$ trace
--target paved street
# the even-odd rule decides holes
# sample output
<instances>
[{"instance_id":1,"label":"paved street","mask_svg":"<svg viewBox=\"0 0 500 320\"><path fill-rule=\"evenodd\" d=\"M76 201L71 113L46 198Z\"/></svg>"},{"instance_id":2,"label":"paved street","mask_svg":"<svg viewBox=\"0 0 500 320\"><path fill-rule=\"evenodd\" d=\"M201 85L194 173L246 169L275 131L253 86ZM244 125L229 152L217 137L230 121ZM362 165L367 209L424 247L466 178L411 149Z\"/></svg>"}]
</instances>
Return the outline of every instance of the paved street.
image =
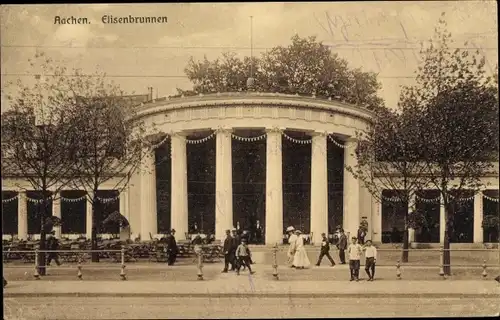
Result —
<instances>
[{"instance_id":1,"label":"paved street","mask_svg":"<svg viewBox=\"0 0 500 320\"><path fill-rule=\"evenodd\" d=\"M128 281L194 281L197 277L197 268L194 264L185 265L168 266L164 263L135 263L127 264L126 271ZM332 268L325 261L322 266L304 270L296 270L282 265L278 269L280 280L291 281L347 281L349 277L349 270L347 265L337 265ZM82 273L84 281L119 281L120 265L113 263L83 264ZM441 280L438 266L406 266L402 265L400 270L402 279L407 280ZM4 264L4 276L10 281L34 281L33 273L35 269L30 264L20 265ZM78 270L75 264L65 264L59 267L55 266L49 268L46 276L40 281L47 281L51 280L58 281L76 280ZM482 280L483 267L452 267L452 276L453 280ZM237 276L233 273L223 274L219 272L224 268L222 263L205 264L203 270L205 281L218 280L222 277L230 277ZM396 266L377 266L376 277L380 280L396 280ZM273 270L271 265L257 264L251 267L257 272L255 277L273 280ZM494 279L499 273L499 269L495 267L487 267L487 279ZM364 267L360 271L360 276L365 277Z\"/></svg>"},{"instance_id":2,"label":"paved street","mask_svg":"<svg viewBox=\"0 0 500 320\"><path fill-rule=\"evenodd\" d=\"M487 250L470 250L452 251L451 256L452 263L456 266L476 266L480 267L485 261L487 265L499 265L499 251L495 249ZM440 252L434 249L421 249L419 250L410 250L408 265L425 266L439 267ZM402 253L401 249L389 249L386 248L378 250L377 266L394 266L401 258ZM257 246L252 249L253 260L260 264L273 264L273 252L272 248L263 246ZM280 246L277 256L278 264L283 266L287 261L287 246ZM312 263L316 263L319 253L319 247L307 246L307 251L309 259ZM179 258L179 264L193 264L194 257L189 258ZM335 261L339 263L339 255L338 250L332 248L331 254ZM7 265L21 265L26 264L19 261L8 261ZM148 259L141 259L139 263L147 263ZM102 259L102 262L111 262L110 259ZM328 262L325 257L323 263ZM127 264L134 264L137 262L131 262ZM152 261L151 264L158 264ZM362 263L364 263L364 258L362 258Z\"/></svg>"},{"instance_id":3,"label":"paved street","mask_svg":"<svg viewBox=\"0 0 500 320\"><path fill-rule=\"evenodd\" d=\"M55 299L25 298L5 298L4 303L4 314L6 320L21 319L31 320L44 319L142 319L189 318L193 319L212 318L237 318L241 319L256 318L313 318L344 317L348 318L363 317L394 317L417 316L427 317L436 316L449 317L478 316L491 316L499 313L498 298L461 299L457 298L337 298L297 298L293 297L283 298L258 297L246 298L182 298L168 297L154 298L150 297L116 298L111 297L87 298L69 298L59 297Z\"/></svg>"}]
</instances>

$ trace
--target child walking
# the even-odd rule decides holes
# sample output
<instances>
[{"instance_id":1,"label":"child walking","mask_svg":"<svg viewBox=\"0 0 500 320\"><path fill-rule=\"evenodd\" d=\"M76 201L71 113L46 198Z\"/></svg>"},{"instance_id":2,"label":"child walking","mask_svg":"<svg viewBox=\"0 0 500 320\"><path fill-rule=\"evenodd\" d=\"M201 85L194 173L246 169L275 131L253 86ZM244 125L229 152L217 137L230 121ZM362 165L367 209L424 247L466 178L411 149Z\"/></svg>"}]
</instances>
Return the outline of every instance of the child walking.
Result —
<instances>
[{"instance_id":1,"label":"child walking","mask_svg":"<svg viewBox=\"0 0 500 320\"><path fill-rule=\"evenodd\" d=\"M249 249L247 245L247 241L245 237L241 240L241 244L237 247L236 254L236 258L239 262L237 266L237 275L241 274L240 273L240 269L242 265L246 266L250 272L250 274L254 274L255 273L251 268L251 254Z\"/></svg>"},{"instance_id":2,"label":"child walking","mask_svg":"<svg viewBox=\"0 0 500 320\"><path fill-rule=\"evenodd\" d=\"M361 258L362 248L357 242L357 238L356 237L352 237L352 243L349 245L348 250L349 263L350 271L350 281L354 281L355 279L358 283L359 279L360 259Z\"/></svg>"},{"instance_id":3,"label":"child walking","mask_svg":"<svg viewBox=\"0 0 500 320\"><path fill-rule=\"evenodd\" d=\"M377 256L377 251L375 247L372 244L371 240L367 240L365 248L364 247L366 260L365 265L365 270L369 278L368 281L374 281L375 267Z\"/></svg>"}]
</instances>

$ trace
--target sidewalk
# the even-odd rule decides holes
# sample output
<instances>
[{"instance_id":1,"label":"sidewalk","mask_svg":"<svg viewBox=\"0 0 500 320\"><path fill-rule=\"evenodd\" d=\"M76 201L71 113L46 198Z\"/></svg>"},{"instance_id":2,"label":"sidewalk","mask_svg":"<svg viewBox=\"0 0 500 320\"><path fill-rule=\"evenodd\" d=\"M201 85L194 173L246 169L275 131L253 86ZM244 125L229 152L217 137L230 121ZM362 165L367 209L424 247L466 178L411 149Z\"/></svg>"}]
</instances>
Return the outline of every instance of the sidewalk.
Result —
<instances>
[{"instance_id":1,"label":"sidewalk","mask_svg":"<svg viewBox=\"0 0 500 320\"><path fill-rule=\"evenodd\" d=\"M371 282L362 281L358 282L308 281L272 281L255 277L243 273L238 277L221 278L216 281L171 281L167 282L157 281L102 281L98 282L74 281L11 281L4 290L4 297L55 297L59 296L92 297L218 297L249 297L253 296L284 297L315 297L336 296L340 295L344 297L423 297L457 297L464 298L471 297L500 298L500 285L494 281L456 281L450 280L428 281L383 280Z\"/></svg>"}]
</instances>

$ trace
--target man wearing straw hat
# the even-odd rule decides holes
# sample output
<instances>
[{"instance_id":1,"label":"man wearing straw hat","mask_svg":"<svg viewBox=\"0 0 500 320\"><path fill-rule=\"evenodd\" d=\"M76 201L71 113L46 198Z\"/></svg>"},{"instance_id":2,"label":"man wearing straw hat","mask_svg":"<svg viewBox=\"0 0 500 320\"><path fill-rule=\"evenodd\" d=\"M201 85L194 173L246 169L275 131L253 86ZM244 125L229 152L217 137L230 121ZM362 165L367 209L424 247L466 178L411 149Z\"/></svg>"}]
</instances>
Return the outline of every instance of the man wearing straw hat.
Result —
<instances>
[{"instance_id":1,"label":"man wearing straw hat","mask_svg":"<svg viewBox=\"0 0 500 320\"><path fill-rule=\"evenodd\" d=\"M293 261L295 253L295 246L297 238L297 235L295 235L295 229L293 226L289 226L286 230L289 236L288 241L289 245L288 254L288 263L292 268L296 267L293 265Z\"/></svg>"}]
</instances>

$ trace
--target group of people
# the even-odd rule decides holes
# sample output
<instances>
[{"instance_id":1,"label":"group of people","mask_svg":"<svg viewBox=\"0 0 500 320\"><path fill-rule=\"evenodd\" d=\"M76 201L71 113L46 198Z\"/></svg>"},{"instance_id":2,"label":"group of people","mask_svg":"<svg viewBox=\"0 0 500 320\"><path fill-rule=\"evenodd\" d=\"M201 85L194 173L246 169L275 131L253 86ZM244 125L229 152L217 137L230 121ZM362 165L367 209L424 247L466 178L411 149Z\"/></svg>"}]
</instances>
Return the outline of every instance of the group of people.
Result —
<instances>
[{"instance_id":1,"label":"group of people","mask_svg":"<svg viewBox=\"0 0 500 320\"><path fill-rule=\"evenodd\" d=\"M360 233L358 230L358 237L352 237L350 246L348 243L347 237L343 229L339 229L339 235L336 244L339 251L340 264L346 264L346 250L349 259L350 281L359 281L360 260L363 252L365 256L365 271L368 276L368 281L374 281L375 269L377 255L377 250L372 244L371 240L364 240L364 232L361 232L361 238L358 238ZM288 241L289 245L288 256L288 262L291 268L301 269L310 268L310 264L304 244L304 238L300 230L296 230L292 225L286 230L289 235ZM326 256L330 262L332 267L335 266L335 262L330 253L330 242L326 234L322 232L322 239L320 251L316 266L320 266L323 259Z\"/></svg>"},{"instance_id":2,"label":"group of people","mask_svg":"<svg viewBox=\"0 0 500 320\"><path fill-rule=\"evenodd\" d=\"M248 268L250 274L255 274L251 267L253 263L251 256L251 252L248 246L248 241L247 237L243 237L239 235L236 229L230 230L226 230L226 237L223 244L224 260L224 268L221 273L226 273L230 270L231 271L236 271L238 276L240 272L242 266L244 269ZM229 270L229 265L231 267Z\"/></svg>"}]
</instances>

